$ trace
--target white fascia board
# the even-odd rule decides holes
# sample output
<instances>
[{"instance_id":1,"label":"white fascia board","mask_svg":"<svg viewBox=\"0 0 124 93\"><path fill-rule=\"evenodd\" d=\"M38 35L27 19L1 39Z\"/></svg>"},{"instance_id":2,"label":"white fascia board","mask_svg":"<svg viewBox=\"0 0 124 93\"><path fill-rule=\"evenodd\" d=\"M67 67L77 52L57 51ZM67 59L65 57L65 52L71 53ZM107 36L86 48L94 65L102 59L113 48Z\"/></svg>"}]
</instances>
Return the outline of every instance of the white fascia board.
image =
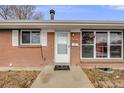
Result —
<instances>
[{"instance_id":1,"label":"white fascia board","mask_svg":"<svg viewBox=\"0 0 124 93\"><path fill-rule=\"evenodd\" d=\"M78 29L71 29L71 32L80 32L82 30Z\"/></svg>"}]
</instances>

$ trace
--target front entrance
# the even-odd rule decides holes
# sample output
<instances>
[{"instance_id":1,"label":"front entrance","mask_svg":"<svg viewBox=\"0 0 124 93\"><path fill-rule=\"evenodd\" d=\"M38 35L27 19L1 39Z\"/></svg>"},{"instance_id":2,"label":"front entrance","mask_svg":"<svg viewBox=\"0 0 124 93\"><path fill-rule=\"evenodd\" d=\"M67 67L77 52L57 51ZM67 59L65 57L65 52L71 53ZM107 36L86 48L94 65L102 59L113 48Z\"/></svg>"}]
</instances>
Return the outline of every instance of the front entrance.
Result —
<instances>
[{"instance_id":1,"label":"front entrance","mask_svg":"<svg viewBox=\"0 0 124 93\"><path fill-rule=\"evenodd\" d=\"M70 33L68 32L55 32L55 64L69 64L70 62Z\"/></svg>"}]
</instances>

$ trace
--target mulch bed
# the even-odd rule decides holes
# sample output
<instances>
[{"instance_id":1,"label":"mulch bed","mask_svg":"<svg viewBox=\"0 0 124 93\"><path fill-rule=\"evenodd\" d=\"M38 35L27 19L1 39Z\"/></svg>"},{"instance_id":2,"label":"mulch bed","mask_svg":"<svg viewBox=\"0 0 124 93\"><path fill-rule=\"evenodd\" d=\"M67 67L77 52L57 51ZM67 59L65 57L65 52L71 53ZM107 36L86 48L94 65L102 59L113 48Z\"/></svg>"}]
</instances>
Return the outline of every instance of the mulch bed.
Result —
<instances>
[{"instance_id":1,"label":"mulch bed","mask_svg":"<svg viewBox=\"0 0 124 93\"><path fill-rule=\"evenodd\" d=\"M41 71L1 71L0 74L0 88L29 88L33 82L37 77L40 72Z\"/></svg>"},{"instance_id":2,"label":"mulch bed","mask_svg":"<svg viewBox=\"0 0 124 93\"><path fill-rule=\"evenodd\" d=\"M93 83L94 87L99 88L124 88L124 70L114 70L114 73L106 73L102 72L97 69L93 68L95 69L83 69L83 70L87 75L91 82Z\"/></svg>"}]
</instances>

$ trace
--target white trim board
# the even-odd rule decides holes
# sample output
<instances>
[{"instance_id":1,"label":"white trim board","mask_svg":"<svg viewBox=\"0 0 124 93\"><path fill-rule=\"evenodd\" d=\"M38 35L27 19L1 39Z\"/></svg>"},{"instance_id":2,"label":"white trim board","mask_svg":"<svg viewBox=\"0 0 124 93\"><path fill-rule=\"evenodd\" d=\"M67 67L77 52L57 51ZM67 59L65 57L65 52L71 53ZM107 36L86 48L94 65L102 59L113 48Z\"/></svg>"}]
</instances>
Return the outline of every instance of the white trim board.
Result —
<instances>
[{"instance_id":1,"label":"white trim board","mask_svg":"<svg viewBox=\"0 0 124 93\"><path fill-rule=\"evenodd\" d=\"M71 29L71 32L80 32L82 30L78 29Z\"/></svg>"},{"instance_id":2,"label":"white trim board","mask_svg":"<svg viewBox=\"0 0 124 93\"><path fill-rule=\"evenodd\" d=\"M18 46L19 44L19 31L17 30L12 30L12 46Z\"/></svg>"}]
</instances>

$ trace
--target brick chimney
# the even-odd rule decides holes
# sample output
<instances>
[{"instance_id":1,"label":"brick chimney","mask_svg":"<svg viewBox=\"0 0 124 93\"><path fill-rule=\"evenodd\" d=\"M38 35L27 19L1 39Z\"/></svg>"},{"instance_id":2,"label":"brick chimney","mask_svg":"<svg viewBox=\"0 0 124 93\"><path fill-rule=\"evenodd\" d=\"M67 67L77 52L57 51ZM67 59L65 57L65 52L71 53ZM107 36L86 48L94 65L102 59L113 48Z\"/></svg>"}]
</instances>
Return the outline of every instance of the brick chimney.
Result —
<instances>
[{"instance_id":1,"label":"brick chimney","mask_svg":"<svg viewBox=\"0 0 124 93\"><path fill-rule=\"evenodd\" d=\"M54 20L55 11L52 9L50 11L50 20Z\"/></svg>"}]
</instances>

